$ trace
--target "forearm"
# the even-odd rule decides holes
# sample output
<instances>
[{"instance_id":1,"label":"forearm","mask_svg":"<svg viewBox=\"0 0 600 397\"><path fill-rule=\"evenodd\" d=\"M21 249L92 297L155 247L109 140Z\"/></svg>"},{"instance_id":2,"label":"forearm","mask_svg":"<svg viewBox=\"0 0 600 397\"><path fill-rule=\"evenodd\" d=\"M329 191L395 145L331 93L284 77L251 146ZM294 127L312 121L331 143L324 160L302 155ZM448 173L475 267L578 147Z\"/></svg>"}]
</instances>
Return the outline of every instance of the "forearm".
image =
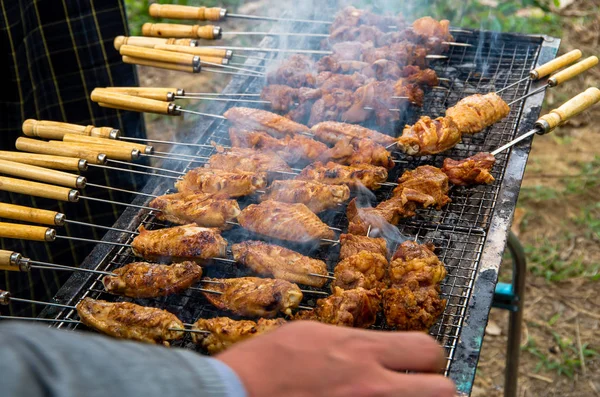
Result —
<instances>
[{"instance_id":1,"label":"forearm","mask_svg":"<svg viewBox=\"0 0 600 397\"><path fill-rule=\"evenodd\" d=\"M13 323L0 325L0 381L4 395L17 397L58 396L64 397L95 396L131 396L158 397L171 396L242 397L246 395L236 375L221 362L189 351L115 340L96 335L54 330L43 327Z\"/></svg>"}]
</instances>

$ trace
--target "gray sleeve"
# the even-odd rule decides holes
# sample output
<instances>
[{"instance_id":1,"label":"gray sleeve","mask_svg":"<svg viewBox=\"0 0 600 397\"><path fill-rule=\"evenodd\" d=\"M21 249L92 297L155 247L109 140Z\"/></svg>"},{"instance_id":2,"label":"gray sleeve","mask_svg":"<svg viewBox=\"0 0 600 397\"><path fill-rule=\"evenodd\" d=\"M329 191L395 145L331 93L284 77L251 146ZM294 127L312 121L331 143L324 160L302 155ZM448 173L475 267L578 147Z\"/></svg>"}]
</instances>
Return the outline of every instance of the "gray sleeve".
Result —
<instances>
[{"instance_id":1,"label":"gray sleeve","mask_svg":"<svg viewBox=\"0 0 600 397\"><path fill-rule=\"evenodd\" d=\"M12 322L0 325L0 383L3 395L13 397L45 397L49 396L74 397L136 396L151 397L179 396L224 397L245 397L246 393L237 375L228 367L220 361L185 350L110 339L99 335L49 329L43 326Z\"/></svg>"}]
</instances>

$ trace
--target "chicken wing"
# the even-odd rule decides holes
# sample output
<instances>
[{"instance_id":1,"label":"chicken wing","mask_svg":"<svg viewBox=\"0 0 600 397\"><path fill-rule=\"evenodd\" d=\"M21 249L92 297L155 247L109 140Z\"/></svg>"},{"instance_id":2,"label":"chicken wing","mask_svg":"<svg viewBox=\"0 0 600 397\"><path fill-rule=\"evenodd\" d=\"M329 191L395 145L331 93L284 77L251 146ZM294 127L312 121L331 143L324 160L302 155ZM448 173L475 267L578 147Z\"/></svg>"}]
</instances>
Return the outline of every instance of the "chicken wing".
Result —
<instances>
[{"instance_id":1,"label":"chicken wing","mask_svg":"<svg viewBox=\"0 0 600 397\"><path fill-rule=\"evenodd\" d=\"M254 108L236 107L232 107L223 114L232 124L238 128L248 130L255 130L264 131L276 137L281 138L288 135L292 135L309 132L309 128L302 124L297 123L278 114L259 109Z\"/></svg>"},{"instance_id":2,"label":"chicken wing","mask_svg":"<svg viewBox=\"0 0 600 397\"><path fill-rule=\"evenodd\" d=\"M212 355L219 353L225 350L235 343L266 333L282 326L286 321L280 318L274 319L260 319L256 322L251 320L234 320L227 317L218 317L209 319L199 319L193 325L192 330L203 331L209 331L209 334L201 333L192 333L192 338L193 342L202 346L206 351Z\"/></svg>"},{"instance_id":3,"label":"chicken wing","mask_svg":"<svg viewBox=\"0 0 600 397\"><path fill-rule=\"evenodd\" d=\"M493 92L483 95L477 94L466 97L459 101L455 106L451 107L446 110L446 116L452 118L461 133L472 134L479 132L508 116L510 109L507 103L499 96Z\"/></svg>"},{"instance_id":4,"label":"chicken wing","mask_svg":"<svg viewBox=\"0 0 600 397\"><path fill-rule=\"evenodd\" d=\"M414 170L406 170L398 180L398 185L393 192L394 196L401 197L404 202L412 202L416 203L424 208L431 206L435 206L438 210L450 202L451 200L448 196L449 188L448 177L439 168L427 165L414 168Z\"/></svg>"},{"instance_id":5,"label":"chicken wing","mask_svg":"<svg viewBox=\"0 0 600 397\"><path fill-rule=\"evenodd\" d=\"M339 205L348 200L350 196L350 189L344 185L334 185L324 184L317 181L289 180L276 180L270 185L265 194L260 197L261 201L271 200L288 203L301 203L306 205L312 212L317 213L334 208Z\"/></svg>"},{"instance_id":6,"label":"chicken wing","mask_svg":"<svg viewBox=\"0 0 600 397\"><path fill-rule=\"evenodd\" d=\"M349 221L348 233L366 236L370 228L372 232L384 230L391 225L397 225L401 219L415 216L416 204L410 201L406 201L403 197L398 196L394 196L389 199L381 202L375 207L367 207L359 208L356 203L356 199L351 200L347 208L347 217Z\"/></svg>"},{"instance_id":7,"label":"chicken wing","mask_svg":"<svg viewBox=\"0 0 600 397\"><path fill-rule=\"evenodd\" d=\"M337 185L343 184L353 188L364 186L372 190L380 189L382 183L386 181L388 176L388 172L385 168L366 164L356 164L347 166L331 162L324 164L320 162L316 162L304 168L300 174L295 178L298 180L309 180L318 181L322 183Z\"/></svg>"},{"instance_id":8,"label":"chicken wing","mask_svg":"<svg viewBox=\"0 0 600 397\"><path fill-rule=\"evenodd\" d=\"M332 295L326 298L317 300L316 307L312 310L300 312L294 317L297 320L312 320L334 325L363 328L367 328L375 323L377 314L381 305L381 295L375 290L368 290L361 288L346 290L336 287Z\"/></svg>"},{"instance_id":9,"label":"chicken wing","mask_svg":"<svg viewBox=\"0 0 600 397\"><path fill-rule=\"evenodd\" d=\"M325 161L331 161L342 164L347 165L367 164L384 167L391 170L395 165L390 152L381 145L369 139L353 139L350 143L344 139L340 141L332 148L322 154L320 160Z\"/></svg>"},{"instance_id":10,"label":"chicken wing","mask_svg":"<svg viewBox=\"0 0 600 397\"><path fill-rule=\"evenodd\" d=\"M238 262L241 263L262 276L267 276L292 282L317 287L322 287L326 283L327 279L323 277L313 276L309 274L319 274L324 276L328 276L327 265L323 261L311 258L286 248L280 246L257 241L248 241L232 245L233 258Z\"/></svg>"},{"instance_id":11,"label":"chicken wing","mask_svg":"<svg viewBox=\"0 0 600 397\"><path fill-rule=\"evenodd\" d=\"M282 240L306 243L314 240L325 239L332 239L336 236L331 229L324 223L307 207L303 204L292 204L279 202L271 200L267 200L257 205L256 204L250 205L243 210L237 218L241 226L253 232Z\"/></svg>"},{"instance_id":12,"label":"chicken wing","mask_svg":"<svg viewBox=\"0 0 600 397\"><path fill-rule=\"evenodd\" d=\"M386 147L392 144L397 140L393 137L358 125L331 121L327 121L315 125L311 128L311 132L320 140L333 145L340 140L345 138L350 140L355 139L370 139Z\"/></svg>"},{"instance_id":13,"label":"chicken wing","mask_svg":"<svg viewBox=\"0 0 600 397\"><path fill-rule=\"evenodd\" d=\"M446 174L451 182L456 185L463 186L481 184L490 184L495 180L490 171L493 167L495 163L495 158L492 154L482 152L462 160L455 160L448 158L445 159L441 170Z\"/></svg>"},{"instance_id":14,"label":"chicken wing","mask_svg":"<svg viewBox=\"0 0 600 397\"><path fill-rule=\"evenodd\" d=\"M76 309L83 324L100 332L118 338L129 339L148 343L169 345L169 341L176 340L182 338L184 333L178 329L184 330L184 325L176 316L166 311L157 308L140 306L129 302L109 302L101 300L96 300L86 297L77 304Z\"/></svg>"},{"instance_id":15,"label":"chicken wing","mask_svg":"<svg viewBox=\"0 0 600 397\"><path fill-rule=\"evenodd\" d=\"M359 253L346 258L337 264L334 270L334 276L336 279L332 284L332 290L338 287L347 290L358 288L360 287L368 290L372 289L381 290L387 287L388 282L387 277L387 271L388 263L386 258L382 255L365 251Z\"/></svg>"},{"instance_id":16,"label":"chicken wing","mask_svg":"<svg viewBox=\"0 0 600 397\"><path fill-rule=\"evenodd\" d=\"M154 230L146 230L142 224L139 230L139 235L135 237L131 245L133 253L137 256L153 261L166 260L173 262L191 260L198 262L210 258L226 256L227 241L220 234L219 229L199 227L195 224L181 226Z\"/></svg>"},{"instance_id":17,"label":"chicken wing","mask_svg":"<svg viewBox=\"0 0 600 397\"><path fill-rule=\"evenodd\" d=\"M291 169L286 162L273 152L265 153L251 149L243 148L234 148L226 149L218 147L218 153L211 156L208 162L208 166L213 169L219 169L231 172L236 172L240 171L245 172L291 172Z\"/></svg>"},{"instance_id":18,"label":"chicken wing","mask_svg":"<svg viewBox=\"0 0 600 397\"><path fill-rule=\"evenodd\" d=\"M340 234L340 252L339 256L341 261L342 260L357 254L362 251L366 251L375 254L379 254L387 258L389 254L388 252L386 240L382 238L376 238L351 234Z\"/></svg>"},{"instance_id":19,"label":"chicken wing","mask_svg":"<svg viewBox=\"0 0 600 397\"><path fill-rule=\"evenodd\" d=\"M199 193L177 193L175 194L169 194L157 197L150 202L149 206L158 210L157 217L160 220L164 220L179 224L184 224L195 223L200 226L223 228L227 226L226 222L235 219L241 211L236 200L227 199L227 195L221 194L217 195L213 194Z\"/></svg>"},{"instance_id":20,"label":"chicken wing","mask_svg":"<svg viewBox=\"0 0 600 397\"><path fill-rule=\"evenodd\" d=\"M240 316L255 317L265 317L270 318L274 317L280 312L288 315L292 315L292 309L297 308L303 297L302 293L297 285L284 280L274 279L266 279L254 277L242 277L227 279L205 279L209 282L206 288L218 293L203 293L207 300L220 310L226 310Z\"/></svg>"},{"instance_id":21,"label":"chicken wing","mask_svg":"<svg viewBox=\"0 0 600 397\"><path fill-rule=\"evenodd\" d=\"M267 184L267 177L265 173L246 172L238 171L229 171L218 169L214 169L203 167L199 167L187 172L183 178L175 183L175 186L179 192L190 193L218 193L225 194L231 197L239 197L253 194L256 190L260 190L265 188Z\"/></svg>"},{"instance_id":22,"label":"chicken wing","mask_svg":"<svg viewBox=\"0 0 600 397\"><path fill-rule=\"evenodd\" d=\"M409 155L420 156L434 154L442 152L453 147L461 141L461 132L451 117L440 117L433 119L427 116L422 116L413 126L406 125L403 131L402 136L397 139L397 147Z\"/></svg>"},{"instance_id":23,"label":"chicken wing","mask_svg":"<svg viewBox=\"0 0 600 397\"><path fill-rule=\"evenodd\" d=\"M114 275L108 275L103 278L102 282L107 292L134 298L151 298L176 294L188 288L199 280L202 275L202 268L192 261L182 262L169 265L154 264L143 262L138 262L130 263L113 271Z\"/></svg>"}]
</instances>

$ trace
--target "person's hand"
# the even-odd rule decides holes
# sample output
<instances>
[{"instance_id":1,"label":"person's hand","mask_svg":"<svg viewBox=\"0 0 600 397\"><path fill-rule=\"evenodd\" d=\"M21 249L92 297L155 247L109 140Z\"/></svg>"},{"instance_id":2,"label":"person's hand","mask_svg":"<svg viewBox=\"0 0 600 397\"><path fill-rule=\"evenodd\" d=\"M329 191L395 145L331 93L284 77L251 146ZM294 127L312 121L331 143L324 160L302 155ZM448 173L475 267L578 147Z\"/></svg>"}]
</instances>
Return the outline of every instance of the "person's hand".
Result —
<instances>
[{"instance_id":1,"label":"person's hand","mask_svg":"<svg viewBox=\"0 0 600 397\"><path fill-rule=\"evenodd\" d=\"M320 396L335 397L391 396L398 397L455 397L455 387L451 381L439 374L445 364L443 351L431 337L423 333L370 331L326 325L314 322L297 321L286 325L265 335L250 339L232 347L216 357L235 371L243 383L250 397L276 396L297 397L316 397ZM415 371L419 374L407 374L402 371Z\"/></svg>"}]
</instances>

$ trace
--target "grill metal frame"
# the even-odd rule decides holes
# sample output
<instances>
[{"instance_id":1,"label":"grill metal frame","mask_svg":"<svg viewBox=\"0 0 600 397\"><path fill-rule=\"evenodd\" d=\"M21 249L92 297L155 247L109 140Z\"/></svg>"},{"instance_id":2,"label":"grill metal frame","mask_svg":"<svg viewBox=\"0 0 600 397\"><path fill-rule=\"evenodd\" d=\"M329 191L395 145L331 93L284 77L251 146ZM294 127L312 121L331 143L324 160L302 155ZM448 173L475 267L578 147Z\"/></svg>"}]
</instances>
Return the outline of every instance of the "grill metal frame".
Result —
<instances>
[{"instance_id":1,"label":"grill metal frame","mask_svg":"<svg viewBox=\"0 0 600 397\"><path fill-rule=\"evenodd\" d=\"M421 242L432 241L438 249L436 253L447 266L449 276L442 284L442 293L449 301L443 315L430 332L447 350L447 363L445 374L455 381L459 392L470 394L500 265L532 140L525 140L510 151L497 155L497 163L492 172L497 181L491 185L466 188L454 187L450 195L453 202L441 211L423 210L413 219L405 220L398 228L401 234ZM447 61L432 64L441 77L453 77L448 92L435 91L427 94L425 107L407 113L406 121L410 123L423 114L441 116L445 109L467 95L497 90L526 76L529 70L554 58L561 39L545 36L528 36L475 31L473 35L459 34L456 40L476 44L475 48L451 47ZM442 154L413 159L400 155L401 162L390 174L390 181L395 180L404 170L427 164L441 166L444 157L463 158L481 151L490 151L532 128L539 114L544 95L540 93L513 107L508 118L482 133L466 138L455 148ZM134 300L140 304L163 308L176 314L185 322L192 322L199 318L226 314L213 309L198 292L188 291L180 295L163 298ZM101 277L85 273L75 273L54 298L57 302L74 305L85 296L110 300L132 300L110 295L102 291ZM86 268L107 271L135 260L127 249L98 244L81 266ZM197 123L198 144L213 141L227 145L227 121L200 119ZM114 226L134 230L143 223L148 229L165 226L150 213L127 208ZM237 77L222 92L227 93L260 92L260 79ZM325 247L292 247L325 259L332 271L338 249ZM206 275L213 277L245 275L233 265L220 264L206 268ZM502 94L508 102L544 84L524 82ZM68 309L47 308L40 316L59 319L77 319L77 313ZM169 190L168 182L153 180L143 189L143 193L162 194ZM347 227L347 220L343 214L334 211L326 215L329 226ZM223 234L230 243L245 240L248 236L237 229ZM217 115L237 103L212 103L206 110ZM105 241L131 242L118 232L109 232L104 236ZM179 170L193 168L198 163L184 165L175 161L166 161L165 167ZM390 196L392 189L383 187L376 195L378 202ZM71 329L84 327L58 321L55 327ZM187 336L180 345L189 348L198 349ZM199 149L197 155L206 156L212 154L212 149ZM132 203L142 205L148 200L139 195ZM266 38L262 45L272 44L276 39ZM258 60L250 59L247 64L260 64ZM314 305L313 297L309 296L308 305Z\"/></svg>"}]
</instances>

